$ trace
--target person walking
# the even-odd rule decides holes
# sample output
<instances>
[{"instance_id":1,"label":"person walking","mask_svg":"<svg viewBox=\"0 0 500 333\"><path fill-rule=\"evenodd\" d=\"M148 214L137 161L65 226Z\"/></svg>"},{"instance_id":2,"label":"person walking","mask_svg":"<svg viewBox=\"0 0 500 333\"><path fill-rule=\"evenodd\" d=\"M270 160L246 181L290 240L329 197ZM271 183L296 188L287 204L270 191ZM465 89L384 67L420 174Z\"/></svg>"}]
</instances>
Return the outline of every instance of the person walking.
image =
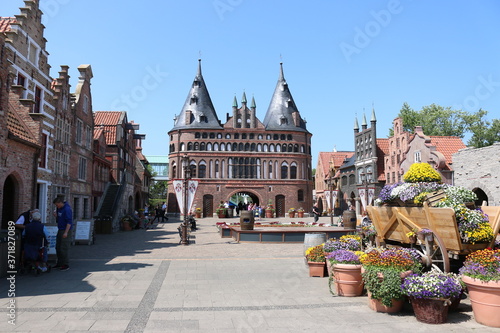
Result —
<instances>
[{"instance_id":1,"label":"person walking","mask_svg":"<svg viewBox=\"0 0 500 333\"><path fill-rule=\"evenodd\" d=\"M69 237L69 233L72 228L73 220L73 215L72 210L68 203L64 201L62 197L56 197L53 202L56 207L56 218L58 229L56 240L56 246L57 262L54 268L59 268L61 271L65 271L69 269L69 251L71 243L71 237Z\"/></svg>"},{"instance_id":2,"label":"person walking","mask_svg":"<svg viewBox=\"0 0 500 333\"><path fill-rule=\"evenodd\" d=\"M314 222L317 222L319 219L320 213L319 209L317 205L317 204L316 202L313 206L312 210L314 217Z\"/></svg>"}]
</instances>

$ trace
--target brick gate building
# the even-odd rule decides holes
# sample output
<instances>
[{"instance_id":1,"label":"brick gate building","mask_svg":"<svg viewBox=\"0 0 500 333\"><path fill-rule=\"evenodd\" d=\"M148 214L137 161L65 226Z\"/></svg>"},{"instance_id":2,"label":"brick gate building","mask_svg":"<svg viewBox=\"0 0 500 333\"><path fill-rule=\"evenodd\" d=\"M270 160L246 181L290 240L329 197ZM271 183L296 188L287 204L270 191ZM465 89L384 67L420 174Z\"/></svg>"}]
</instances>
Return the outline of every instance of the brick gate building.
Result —
<instances>
[{"instance_id":1,"label":"brick gate building","mask_svg":"<svg viewBox=\"0 0 500 333\"><path fill-rule=\"evenodd\" d=\"M175 119L174 127L168 132L170 140L169 151L169 189L168 202L169 212L179 211L172 184L172 180L184 178L184 163L188 161L193 179L199 180L199 186L194 201L194 206L203 208L203 216L212 216L219 202L229 200L234 194L243 194L249 196L254 204L265 206L270 200L275 206L277 216L284 216L288 209L302 207L308 211L312 205L311 134L306 127L306 122L302 119L285 80L281 63L278 82L266 114L262 122L257 118L255 99L248 105L245 92L239 106L235 96L232 107L232 115L228 115L225 123L220 122L201 74L201 60L198 65L198 70L184 105L180 113Z\"/></svg>"}]
</instances>

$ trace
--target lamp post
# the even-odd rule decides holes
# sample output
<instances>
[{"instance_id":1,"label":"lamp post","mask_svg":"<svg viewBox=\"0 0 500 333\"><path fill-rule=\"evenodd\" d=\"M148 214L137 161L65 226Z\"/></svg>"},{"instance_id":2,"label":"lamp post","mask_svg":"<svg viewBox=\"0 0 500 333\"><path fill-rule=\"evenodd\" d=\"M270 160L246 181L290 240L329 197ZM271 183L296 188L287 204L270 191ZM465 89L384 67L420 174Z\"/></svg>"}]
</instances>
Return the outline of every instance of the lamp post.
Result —
<instances>
[{"instance_id":1,"label":"lamp post","mask_svg":"<svg viewBox=\"0 0 500 333\"><path fill-rule=\"evenodd\" d=\"M332 161L330 161L329 177L328 182L330 194L330 199L329 197L330 203L329 202L330 210L330 225L333 225L334 205L333 197L334 179L333 179L335 175L335 169L332 165Z\"/></svg>"},{"instance_id":2,"label":"lamp post","mask_svg":"<svg viewBox=\"0 0 500 333\"><path fill-rule=\"evenodd\" d=\"M187 155L183 155L183 167L184 171L183 188L184 208L183 206L184 218L181 228L181 245L189 245L187 234L187 227L189 222L188 211L188 190L189 180L191 177L191 172L189 164L189 159Z\"/></svg>"}]
</instances>

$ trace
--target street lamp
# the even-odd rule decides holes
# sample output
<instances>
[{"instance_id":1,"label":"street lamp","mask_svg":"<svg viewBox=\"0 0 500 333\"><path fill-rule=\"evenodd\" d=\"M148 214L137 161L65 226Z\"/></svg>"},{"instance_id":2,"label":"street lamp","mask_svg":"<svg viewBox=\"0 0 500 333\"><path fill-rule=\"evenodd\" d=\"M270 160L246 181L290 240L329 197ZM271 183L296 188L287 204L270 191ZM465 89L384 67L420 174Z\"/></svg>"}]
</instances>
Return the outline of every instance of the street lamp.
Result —
<instances>
[{"instance_id":1,"label":"street lamp","mask_svg":"<svg viewBox=\"0 0 500 333\"><path fill-rule=\"evenodd\" d=\"M189 222L188 211L188 190L189 180L191 177L191 171L189 163L189 159L187 155L184 155L182 159L183 161L184 176L183 183L183 191L184 205L183 210L184 214L184 218L183 222L181 226L181 245L189 245L187 234L187 227Z\"/></svg>"},{"instance_id":2,"label":"street lamp","mask_svg":"<svg viewBox=\"0 0 500 333\"><path fill-rule=\"evenodd\" d=\"M330 194L329 201L330 199L330 203L329 205L331 210L330 213L330 225L333 225L334 205L333 197L334 179L335 173L335 169L332 165L332 161L330 161L329 176L328 182Z\"/></svg>"}]
</instances>

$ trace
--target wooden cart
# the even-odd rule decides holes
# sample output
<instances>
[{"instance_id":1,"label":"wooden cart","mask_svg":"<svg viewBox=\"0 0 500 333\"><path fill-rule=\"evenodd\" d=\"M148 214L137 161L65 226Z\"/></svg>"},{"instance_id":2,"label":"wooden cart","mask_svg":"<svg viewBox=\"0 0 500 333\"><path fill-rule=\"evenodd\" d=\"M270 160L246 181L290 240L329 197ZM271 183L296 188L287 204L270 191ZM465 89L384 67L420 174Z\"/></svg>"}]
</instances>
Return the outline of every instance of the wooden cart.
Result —
<instances>
[{"instance_id":1,"label":"wooden cart","mask_svg":"<svg viewBox=\"0 0 500 333\"><path fill-rule=\"evenodd\" d=\"M450 272L450 258L456 259L471 252L493 246L500 229L500 206L482 206L481 208L489 217L489 221L495 236L491 243L466 244L462 243L453 209L430 207L425 203L423 207L403 207L385 206L377 207L368 205L367 210L377 232L376 245L387 244L392 244L415 247L422 255L425 266L436 268L446 272ZM425 228L431 230L430 234L422 240L413 243L407 234L411 231L417 232Z\"/></svg>"}]
</instances>

